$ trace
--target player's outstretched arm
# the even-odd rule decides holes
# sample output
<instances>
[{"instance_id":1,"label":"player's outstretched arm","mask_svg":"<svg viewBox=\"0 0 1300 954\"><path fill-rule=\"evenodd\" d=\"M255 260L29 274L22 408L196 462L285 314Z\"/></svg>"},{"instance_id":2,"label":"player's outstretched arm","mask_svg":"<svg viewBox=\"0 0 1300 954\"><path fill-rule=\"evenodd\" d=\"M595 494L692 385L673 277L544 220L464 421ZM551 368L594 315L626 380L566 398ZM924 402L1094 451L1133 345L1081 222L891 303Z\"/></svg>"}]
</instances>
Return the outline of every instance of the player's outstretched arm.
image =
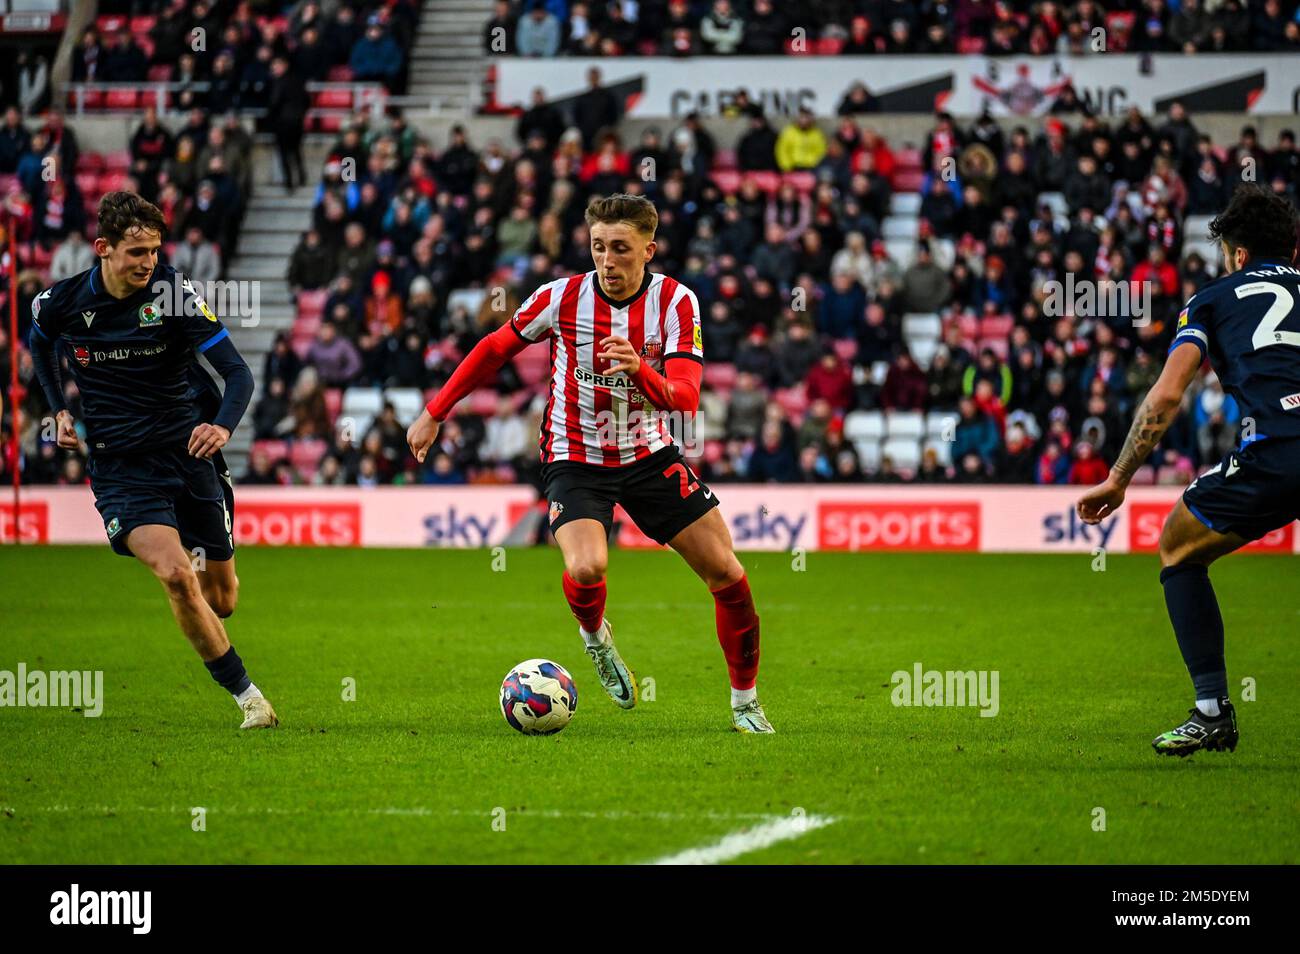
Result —
<instances>
[{"instance_id":1,"label":"player's outstretched arm","mask_svg":"<svg viewBox=\"0 0 1300 954\"><path fill-rule=\"evenodd\" d=\"M408 429L407 436L408 445L418 462L423 462L437 435L441 423L459 401L480 385L489 381L504 364L531 343L522 338L511 323L507 323L481 340L470 352L444 385Z\"/></svg>"},{"instance_id":2,"label":"player's outstretched arm","mask_svg":"<svg viewBox=\"0 0 1300 954\"><path fill-rule=\"evenodd\" d=\"M224 336L202 352L226 383L222 402L212 422L200 424L192 431L188 446L188 454L207 460L224 447L248 407L254 391L254 380L251 370L229 338Z\"/></svg>"},{"instance_id":3,"label":"player's outstretched arm","mask_svg":"<svg viewBox=\"0 0 1300 954\"><path fill-rule=\"evenodd\" d=\"M1084 494L1077 503L1077 514L1086 524L1095 524L1116 511L1124 500L1127 488L1134 474L1161 440L1179 412L1183 394L1202 364L1202 353L1199 347L1182 345L1174 348L1168 357L1160 377L1139 406L1124 444L1106 480Z\"/></svg>"}]
</instances>

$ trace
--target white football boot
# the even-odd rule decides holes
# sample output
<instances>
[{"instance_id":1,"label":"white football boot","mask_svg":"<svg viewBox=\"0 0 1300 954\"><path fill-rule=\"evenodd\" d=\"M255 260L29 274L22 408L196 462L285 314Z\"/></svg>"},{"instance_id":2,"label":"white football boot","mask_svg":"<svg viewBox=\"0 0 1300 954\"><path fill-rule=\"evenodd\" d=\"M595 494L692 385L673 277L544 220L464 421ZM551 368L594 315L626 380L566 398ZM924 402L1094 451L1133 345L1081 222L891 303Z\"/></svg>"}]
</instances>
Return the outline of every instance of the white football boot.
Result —
<instances>
[{"instance_id":1,"label":"white football boot","mask_svg":"<svg viewBox=\"0 0 1300 954\"><path fill-rule=\"evenodd\" d=\"M775 729L768 720L759 701L755 697L753 701L737 707L733 707L732 714L732 726L735 731L748 734L775 734Z\"/></svg>"},{"instance_id":2,"label":"white football boot","mask_svg":"<svg viewBox=\"0 0 1300 954\"><path fill-rule=\"evenodd\" d=\"M587 647L585 651L592 659L599 679L607 694L620 708L631 709L636 705L638 692L635 676L623 661L614 645L612 638L612 628L606 618L603 622L604 640L599 647Z\"/></svg>"},{"instance_id":3,"label":"white football boot","mask_svg":"<svg viewBox=\"0 0 1300 954\"><path fill-rule=\"evenodd\" d=\"M245 715L245 719L241 725L240 729L273 728L279 726L279 721L269 701L264 696L255 696L242 703L241 708Z\"/></svg>"}]
</instances>

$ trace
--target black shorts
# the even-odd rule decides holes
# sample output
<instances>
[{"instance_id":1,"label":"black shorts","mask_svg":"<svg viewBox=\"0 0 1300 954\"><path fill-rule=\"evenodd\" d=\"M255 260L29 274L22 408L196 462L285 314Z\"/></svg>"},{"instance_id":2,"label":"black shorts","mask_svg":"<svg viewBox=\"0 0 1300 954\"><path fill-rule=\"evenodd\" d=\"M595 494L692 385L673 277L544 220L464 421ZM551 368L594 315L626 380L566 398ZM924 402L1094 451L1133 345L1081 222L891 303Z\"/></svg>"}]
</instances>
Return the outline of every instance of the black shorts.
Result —
<instances>
[{"instance_id":1,"label":"black shorts","mask_svg":"<svg viewBox=\"0 0 1300 954\"><path fill-rule=\"evenodd\" d=\"M1234 533L1248 540L1255 540L1300 518L1300 438L1258 440L1230 453L1216 466L1193 482L1184 493L1183 500L1189 511L1203 523L1219 533Z\"/></svg>"},{"instance_id":2,"label":"black shorts","mask_svg":"<svg viewBox=\"0 0 1300 954\"><path fill-rule=\"evenodd\" d=\"M127 535L138 526L158 524L177 528L183 546L193 554L199 548L206 559L221 561L232 559L234 552L232 529L234 499L229 470L219 452L209 461L190 456L183 446L152 449L135 454L91 455L88 468L96 504L113 550L122 556L133 556L126 544Z\"/></svg>"},{"instance_id":3,"label":"black shorts","mask_svg":"<svg viewBox=\"0 0 1300 954\"><path fill-rule=\"evenodd\" d=\"M541 473L549 506L550 527L552 532L572 520L586 518L599 520L608 533L612 530L614 505L620 504L640 529L654 541L663 544L718 505L717 497L686 464L679 448L674 444L630 465L615 467L568 461L558 461L543 465Z\"/></svg>"}]
</instances>

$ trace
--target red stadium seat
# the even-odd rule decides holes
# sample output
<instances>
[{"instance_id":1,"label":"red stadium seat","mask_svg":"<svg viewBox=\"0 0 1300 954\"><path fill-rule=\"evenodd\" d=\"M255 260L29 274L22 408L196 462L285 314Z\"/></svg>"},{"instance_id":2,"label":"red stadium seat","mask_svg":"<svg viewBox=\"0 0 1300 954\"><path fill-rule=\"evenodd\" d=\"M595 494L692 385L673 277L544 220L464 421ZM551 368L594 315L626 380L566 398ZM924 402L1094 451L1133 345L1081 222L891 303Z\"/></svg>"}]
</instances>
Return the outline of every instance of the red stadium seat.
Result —
<instances>
[{"instance_id":1,"label":"red stadium seat","mask_svg":"<svg viewBox=\"0 0 1300 954\"><path fill-rule=\"evenodd\" d=\"M99 195L99 176L94 173L77 173L77 187L81 194L87 198L93 195Z\"/></svg>"},{"instance_id":2,"label":"red stadium seat","mask_svg":"<svg viewBox=\"0 0 1300 954\"><path fill-rule=\"evenodd\" d=\"M289 455L290 462L295 470L304 480L309 479L317 470L320 462L327 452L329 446L327 442L321 439L304 439L294 441L290 448Z\"/></svg>"},{"instance_id":3,"label":"red stadium seat","mask_svg":"<svg viewBox=\"0 0 1300 954\"><path fill-rule=\"evenodd\" d=\"M983 37L960 37L957 41L956 52L960 55L977 55L983 53L985 46L985 41Z\"/></svg>"},{"instance_id":4,"label":"red stadium seat","mask_svg":"<svg viewBox=\"0 0 1300 954\"><path fill-rule=\"evenodd\" d=\"M1156 484L1156 473L1154 468L1150 465L1143 465L1134 472L1131 483L1137 486L1147 486Z\"/></svg>"},{"instance_id":5,"label":"red stadium seat","mask_svg":"<svg viewBox=\"0 0 1300 954\"><path fill-rule=\"evenodd\" d=\"M116 33L127 29L128 25L128 21L127 17L120 15L102 15L97 18L96 23L97 30L102 34L111 33Z\"/></svg>"},{"instance_id":6,"label":"red stadium seat","mask_svg":"<svg viewBox=\"0 0 1300 954\"><path fill-rule=\"evenodd\" d=\"M858 352L858 345L856 341L852 339L836 339L833 343L833 348L837 356L843 361L852 363L856 359Z\"/></svg>"},{"instance_id":7,"label":"red stadium seat","mask_svg":"<svg viewBox=\"0 0 1300 954\"><path fill-rule=\"evenodd\" d=\"M905 146L895 150L896 168L900 170L921 170L923 155L919 149L909 146Z\"/></svg>"},{"instance_id":8,"label":"red stadium seat","mask_svg":"<svg viewBox=\"0 0 1300 954\"><path fill-rule=\"evenodd\" d=\"M165 83L170 81L172 75L173 67L165 63L151 66L148 71L147 77L150 82L161 83Z\"/></svg>"},{"instance_id":9,"label":"red stadium seat","mask_svg":"<svg viewBox=\"0 0 1300 954\"><path fill-rule=\"evenodd\" d=\"M328 419L332 428L340 413L341 413L343 397L343 390L340 388L326 388L324 391L324 401Z\"/></svg>"},{"instance_id":10,"label":"red stadium seat","mask_svg":"<svg viewBox=\"0 0 1300 954\"><path fill-rule=\"evenodd\" d=\"M798 425L807 409L809 402L803 385L799 384L794 387L776 390L773 394L773 398L784 411L793 425Z\"/></svg>"},{"instance_id":11,"label":"red stadium seat","mask_svg":"<svg viewBox=\"0 0 1300 954\"><path fill-rule=\"evenodd\" d=\"M287 459L289 455L289 444L282 440L262 439L253 441L250 448L250 454L265 453L272 462Z\"/></svg>"},{"instance_id":12,"label":"red stadium seat","mask_svg":"<svg viewBox=\"0 0 1300 954\"><path fill-rule=\"evenodd\" d=\"M131 33L137 35L135 38L139 43L139 34L149 34L153 28L156 22L156 17L149 15L139 15L131 18L130 25L130 29Z\"/></svg>"},{"instance_id":13,"label":"red stadium seat","mask_svg":"<svg viewBox=\"0 0 1300 954\"><path fill-rule=\"evenodd\" d=\"M326 109L351 109L353 101L351 89L326 89L313 93L313 104L315 108Z\"/></svg>"},{"instance_id":14,"label":"red stadium seat","mask_svg":"<svg viewBox=\"0 0 1300 954\"><path fill-rule=\"evenodd\" d=\"M322 317L329 292L323 289L303 290L298 292L297 301L297 312L299 317L314 317L318 319Z\"/></svg>"},{"instance_id":15,"label":"red stadium seat","mask_svg":"<svg viewBox=\"0 0 1300 954\"><path fill-rule=\"evenodd\" d=\"M294 340L303 340L309 343L314 340L321 326L321 317L317 315L300 315L295 320L290 332Z\"/></svg>"},{"instance_id":16,"label":"red stadium seat","mask_svg":"<svg viewBox=\"0 0 1300 954\"><path fill-rule=\"evenodd\" d=\"M716 152L713 168L715 171L720 170L734 170L738 168L736 150L732 149L721 149Z\"/></svg>"},{"instance_id":17,"label":"red stadium seat","mask_svg":"<svg viewBox=\"0 0 1300 954\"><path fill-rule=\"evenodd\" d=\"M295 327L291 332L291 347L299 358L305 361L314 340L315 333L303 334Z\"/></svg>"},{"instance_id":18,"label":"red stadium seat","mask_svg":"<svg viewBox=\"0 0 1300 954\"><path fill-rule=\"evenodd\" d=\"M106 153L103 157L104 167L109 170L116 170L125 171L129 169L131 165L131 156L129 151L123 150Z\"/></svg>"},{"instance_id":19,"label":"red stadium seat","mask_svg":"<svg viewBox=\"0 0 1300 954\"><path fill-rule=\"evenodd\" d=\"M724 194L734 194L739 190L742 176L740 172L733 170L715 170L711 172L711 179Z\"/></svg>"},{"instance_id":20,"label":"red stadium seat","mask_svg":"<svg viewBox=\"0 0 1300 954\"><path fill-rule=\"evenodd\" d=\"M993 351L1001 361L1007 361L1009 357L1009 340L1004 336L1002 337L993 337L980 339L977 345L978 351L982 351L986 348Z\"/></svg>"},{"instance_id":21,"label":"red stadium seat","mask_svg":"<svg viewBox=\"0 0 1300 954\"><path fill-rule=\"evenodd\" d=\"M978 334L979 321L977 317L969 312L963 311L959 312L951 312L944 316L942 323L942 329L945 334L951 326L956 325L964 338L975 338Z\"/></svg>"},{"instance_id":22,"label":"red stadium seat","mask_svg":"<svg viewBox=\"0 0 1300 954\"><path fill-rule=\"evenodd\" d=\"M844 46L844 39L837 37L824 37L815 41L815 51L817 55L828 56L835 56L840 54Z\"/></svg>"},{"instance_id":23,"label":"red stadium seat","mask_svg":"<svg viewBox=\"0 0 1300 954\"><path fill-rule=\"evenodd\" d=\"M770 194L774 193L779 189L781 182L781 173L765 171L748 173L747 178L755 182L760 189Z\"/></svg>"},{"instance_id":24,"label":"red stadium seat","mask_svg":"<svg viewBox=\"0 0 1300 954\"><path fill-rule=\"evenodd\" d=\"M549 376L551 369L550 354L547 348L534 346L525 348L514 359L515 368L526 387L531 388L545 381Z\"/></svg>"},{"instance_id":25,"label":"red stadium seat","mask_svg":"<svg viewBox=\"0 0 1300 954\"><path fill-rule=\"evenodd\" d=\"M737 372L735 364L715 362L709 362L704 365L703 378L703 385L710 390L729 390L735 386Z\"/></svg>"},{"instance_id":26,"label":"red stadium seat","mask_svg":"<svg viewBox=\"0 0 1300 954\"><path fill-rule=\"evenodd\" d=\"M139 100L139 90L133 89L114 89L107 91L105 98L105 108L109 109L133 111L138 108Z\"/></svg>"},{"instance_id":27,"label":"red stadium seat","mask_svg":"<svg viewBox=\"0 0 1300 954\"><path fill-rule=\"evenodd\" d=\"M463 405L467 413L482 417L490 417L496 414L500 397L497 391L485 388L479 388L472 392Z\"/></svg>"},{"instance_id":28,"label":"red stadium seat","mask_svg":"<svg viewBox=\"0 0 1300 954\"><path fill-rule=\"evenodd\" d=\"M100 172L104 167L104 161L101 153L91 152L87 152L79 155L76 166L76 172Z\"/></svg>"},{"instance_id":29,"label":"red stadium seat","mask_svg":"<svg viewBox=\"0 0 1300 954\"><path fill-rule=\"evenodd\" d=\"M340 132L343 122L343 116L339 114L310 114L304 126L307 131L334 133Z\"/></svg>"},{"instance_id":30,"label":"red stadium seat","mask_svg":"<svg viewBox=\"0 0 1300 954\"><path fill-rule=\"evenodd\" d=\"M792 171L784 174L782 178L783 184L791 185L802 194L811 193L816 185L816 176L810 171Z\"/></svg>"},{"instance_id":31,"label":"red stadium seat","mask_svg":"<svg viewBox=\"0 0 1300 954\"><path fill-rule=\"evenodd\" d=\"M977 336L981 338L988 338L997 337L1006 338L1010 335L1015 323L1013 317L1009 315L997 315L980 318Z\"/></svg>"},{"instance_id":32,"label":"red stadium seat","mask_svg":"<svg viewBox=\"0 0 1300 954\"><path fill-rule=\"evenodd\" d=\"M82 93L80 97L81 106L87 111L98 110L103 108L104 95L102 91L96 90L89 90ZM78 105L78 96L75 90L68 90L68 108L75 110Z\"/></svg>"},{"instance_id":33,"label":"red stadium seat","mask_svg":"<svg viewBox=\"0 0 1300 954\"><path fill-rule=\"evenodd\" d=\"M327 76L328 81L333 82L350 82L353 78L353 74L349 65L336 65L330 67Z\"/></svg>"},{"instance_id":34,"label":"red stadium seat","mask_svg":"<svg viewBox=\"0 0 1300 954\"><path fill-rule=\"evenodd\" d=\"M100 175L97 180L97 187L94 194L99 195L114 191L119 191L125 186L127 179L126 173L119 171L109 171Z\"/></svg>"},{"instance_id":35,"label":"red stadium seat","mask_svg":"<svg viewBox=\"0 0 1300 954\"><path fill-rule=\"evenodd\" d=\"M892 181L895 191L904 192L921 192L925 176L919 171L895 171Z\"/></svg>"}]
</instances>

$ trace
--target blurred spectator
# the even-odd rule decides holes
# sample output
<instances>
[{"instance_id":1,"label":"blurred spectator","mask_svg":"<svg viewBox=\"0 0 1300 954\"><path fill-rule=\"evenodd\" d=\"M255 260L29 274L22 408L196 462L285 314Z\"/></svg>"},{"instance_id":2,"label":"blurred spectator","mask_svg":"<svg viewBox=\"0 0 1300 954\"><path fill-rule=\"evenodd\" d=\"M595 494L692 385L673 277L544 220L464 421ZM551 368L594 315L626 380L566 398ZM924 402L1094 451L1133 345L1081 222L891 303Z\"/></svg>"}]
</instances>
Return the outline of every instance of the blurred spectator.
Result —
<instances>
[{"instance_id":1,"label":"blurred spectator","mask_svg":"<svg viewBox=\"0 0 1300 954\"><path fill-rule=\"evenodd\" d=\"M171 255L171 263L175 269L191 279L206 284L218 280L222 272L222 265L219 251L213 243L204 240L201 230L196 226L190 226L186 231L184 240L176 245Z\"/></svg>"},{"instance_id":2,"label":"blurred spectator","mask_svg":"<svg viewBox=\"0 0 1300 954\"><path fill-rule=\"evenodd\" d=\"M528 57L555 57L560 50L561 32L559 21L548 11L544 3L534 0L527 14L519 20L515 37L516 55Z\"/></svg>"},{"instance_id":3,"label":"blurred spectator","mask_svg":"<svg viewBox=\"0 0 1300 954\"><path fill-rule=\"evenodd\" d=\"M50 266L50 278L53 283L80 273L93 267L97 260L93 248L86 240L81 231L71 231L60 245L55 249Z\"/></svg>"},{"instance_id":4,"label":"blurred spectator","mask_svg":"<svg viewBox=\"0 0 1300 954\"><path fill-rule=\"evenodd\" d=\"M308 352L307 363L313 367L327 386L343 387L349 384L361 370L361 359L352 341L338 335L336 328L331 322L325 321L321 326Z\"/></svg>"},{"instance_id":5,"label":"blurred spectator","mask_svg":"<svg viewBox=\"0 0 1300 954\"><path fill-rule=\"evenodd\" d=\"M809 170L817 166L826 152L826 138L816 124L814 115L810 109L801 107L795 122L786 126L778 137L776 147L776 158L778 166L782 171Z\"/></svg>"}]
</instances>

